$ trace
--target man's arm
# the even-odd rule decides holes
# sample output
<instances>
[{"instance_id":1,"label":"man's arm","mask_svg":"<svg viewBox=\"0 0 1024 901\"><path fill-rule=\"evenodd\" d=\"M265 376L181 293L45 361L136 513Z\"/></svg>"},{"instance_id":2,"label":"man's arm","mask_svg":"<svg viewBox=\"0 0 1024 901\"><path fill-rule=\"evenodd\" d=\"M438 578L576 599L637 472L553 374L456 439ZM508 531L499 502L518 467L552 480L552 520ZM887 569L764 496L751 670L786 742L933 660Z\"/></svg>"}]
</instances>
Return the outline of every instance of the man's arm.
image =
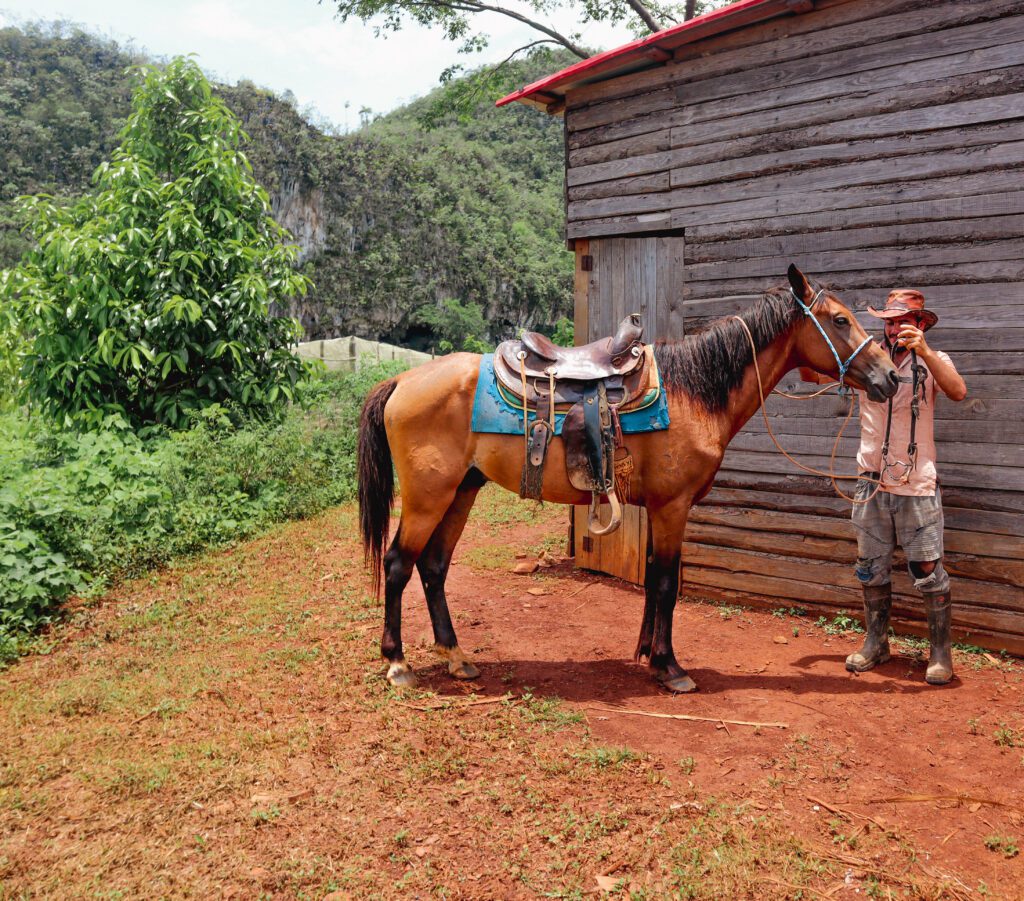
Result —
<instances>
[{"instance_id":1,"label":"man's arm","mask_svg":"<svg viewBox=\"0 0 1024 901\"><path fill-rule=\"evenodd\" d=\"M923 331L908 323L902 326L898 338L899 342L908 349L916 351L917 355L927 366L940 390L952 401L962 401L967 395L967 387L963 379L952 364L935 352L926 342Z\"/></svg>"}]
</instances>

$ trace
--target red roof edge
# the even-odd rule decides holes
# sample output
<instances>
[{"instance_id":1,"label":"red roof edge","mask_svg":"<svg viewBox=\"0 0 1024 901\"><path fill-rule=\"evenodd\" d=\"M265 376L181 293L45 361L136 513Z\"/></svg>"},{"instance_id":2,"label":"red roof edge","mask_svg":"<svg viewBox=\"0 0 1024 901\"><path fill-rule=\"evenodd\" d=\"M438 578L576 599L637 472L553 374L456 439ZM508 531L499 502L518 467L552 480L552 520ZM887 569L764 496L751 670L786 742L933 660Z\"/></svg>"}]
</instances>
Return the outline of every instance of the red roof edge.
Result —
<instances>
[{"instance_id":1,"label":"red roof edge","mask_svg":"<svg viewBox=\"0 0 1024 901\"><path fill-rule=\"evenodd\" d=\"M496 101L496 106L503 106L515 101L537 100L536 94L550 92L562 84L574 82L612 68L621 58L668 40L676 46L692 42L724 30L731 24L726 20L739 18L735 25L750 24L751 19L740 14L770 4L779 5L777 0L739 0L733 3L672 27L586 59L513 92ZM684 40L671 40L681 35Z\"/></svg>"}]
</instances>

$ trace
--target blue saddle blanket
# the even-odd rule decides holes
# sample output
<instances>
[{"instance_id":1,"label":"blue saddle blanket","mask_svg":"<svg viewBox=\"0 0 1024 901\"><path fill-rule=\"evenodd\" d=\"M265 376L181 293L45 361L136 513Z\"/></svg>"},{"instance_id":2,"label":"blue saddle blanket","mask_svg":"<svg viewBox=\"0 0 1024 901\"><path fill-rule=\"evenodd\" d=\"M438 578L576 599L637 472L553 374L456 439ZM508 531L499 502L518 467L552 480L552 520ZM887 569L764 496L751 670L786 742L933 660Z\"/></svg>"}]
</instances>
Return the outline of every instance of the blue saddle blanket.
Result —
<instances>
[{"instance_id":1,"label":"blue saddle blanket","mask_svg":"<svg viewBox=\"0 0 1024 901\"><path fill-rule=\"evenodd\" d=\"M489 353L482 356L474 401L471 427L474 432L523 435L524 431L523 409L505 395L494 374L494 355ZM622 432L633 434L667 429L670 423L667 402L659 377L658 387L650 390L641 405L634 409L619 415ZM555 434L560 435L565 413L556 412ZM536 412L528 409L527 413L530 423L536 419Z\"/></svg>"}]
</instances>

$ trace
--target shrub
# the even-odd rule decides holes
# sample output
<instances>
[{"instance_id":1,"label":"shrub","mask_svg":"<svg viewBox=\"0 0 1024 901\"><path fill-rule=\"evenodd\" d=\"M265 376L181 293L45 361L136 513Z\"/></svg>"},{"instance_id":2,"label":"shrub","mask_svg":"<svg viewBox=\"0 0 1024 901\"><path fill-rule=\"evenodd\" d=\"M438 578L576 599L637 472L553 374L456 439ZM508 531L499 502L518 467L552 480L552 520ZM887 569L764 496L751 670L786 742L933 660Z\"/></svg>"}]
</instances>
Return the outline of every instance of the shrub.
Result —
<instances>
[{"instance_id":1,"label":"shrub","mask_svg":"<svg viewBox=\"0 0 1024 901\"><path fill-rule=\"evenodd\" d=\"M20 637L51 620L60 603L73 593L100 590L117 578L135 575L176 557L249 536L275 522L309 516L355 496L357 423L363 398L376 382L402 367L385 363L356 373L321 377L309 385L306 407L290 406L278 423L252 419L237 424L222 407L212 406L195 415L191 429L139 437L118 417L108 417L99 429L79 434L15 412L0 415L0 660L11 655Z\"/></svg>"}]
</instances>

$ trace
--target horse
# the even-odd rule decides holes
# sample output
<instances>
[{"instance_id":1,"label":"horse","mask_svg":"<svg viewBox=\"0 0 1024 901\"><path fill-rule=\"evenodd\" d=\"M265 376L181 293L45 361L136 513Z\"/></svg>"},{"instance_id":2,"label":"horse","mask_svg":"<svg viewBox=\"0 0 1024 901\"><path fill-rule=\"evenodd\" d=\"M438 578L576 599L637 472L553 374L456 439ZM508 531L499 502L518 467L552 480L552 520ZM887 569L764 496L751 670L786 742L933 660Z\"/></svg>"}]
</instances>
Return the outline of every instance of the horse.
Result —
<instances>
[{"instance_id":1,"label":"horse","mask_svg":"<svg viewBox=\"0 0 1024 901\"><path fill-rule=\"evenodd\" d=\"M669 428L626 437L634 463L627 488L630 500L647 508L649 545L644 608L634 660L647 663L655 682L673 693L691 692L698 687L675 657L672 638L673 614L680 588L681 547L691 506L708 494L729 443L786 373L802 365L864 391L872 400L883 401L895 393L899 379L891 360L835 294L790 265L787 286L769 292L739 316L718 320L702 331L681 340L657 341L654 351L669 405ZM420 574L438 653L455 679L475 679L480 672L459 645L448 608L444 585L452 556L480 488L489 481L518 492L525 454L522 436L472 432L471 417L481 358L478 354L454 353L380 382L368 395L361 415L358 448L358 491L361 537L376 596L384 586L384 624L381 648L390 684L398 689L415 685L415 674L404 657L401 633L402 595L415 567ZM588 504L590 495L573 487L567 477L562 439L551 441L542 484L542 500L562 504ZM395 491L394 471L401 487L401 520L387 553L383 553Z\"/></svg>"}]
</instances>

